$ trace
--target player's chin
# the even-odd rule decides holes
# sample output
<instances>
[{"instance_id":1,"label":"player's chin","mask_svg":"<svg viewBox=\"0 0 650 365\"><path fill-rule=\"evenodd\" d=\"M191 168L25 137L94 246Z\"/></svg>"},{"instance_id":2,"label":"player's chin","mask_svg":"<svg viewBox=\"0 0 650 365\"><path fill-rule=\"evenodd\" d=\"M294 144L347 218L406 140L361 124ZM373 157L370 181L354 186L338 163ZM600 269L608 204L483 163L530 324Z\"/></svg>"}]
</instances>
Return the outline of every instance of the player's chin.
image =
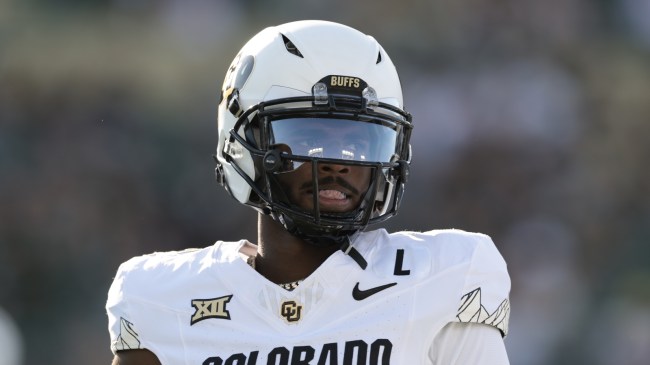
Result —
<instances>
[{"instance_id":1,"label":"player's chin","mask_svg":"<svg viewBox=\"0 0 650 365\"><path fill-rule=\"evenodd\" d=\"M326 213L348 213L354 211L358 207L359 203L356 199L349 199L351 198L333 200L331 199L326 199L320 198L319 203L320 211Z\"/></svg>"},{"instance_id":2,"label":"player's chin","mask_svg":"<svg viewBox=\"0 0 650 365\"><path fill-rule=\"evenodd\" d=\"M354 205L338 206L333 206L326 204L320 204L320 212L323 213L346 213L350 212L354 209Z\"/></svg>"}]
</instances>

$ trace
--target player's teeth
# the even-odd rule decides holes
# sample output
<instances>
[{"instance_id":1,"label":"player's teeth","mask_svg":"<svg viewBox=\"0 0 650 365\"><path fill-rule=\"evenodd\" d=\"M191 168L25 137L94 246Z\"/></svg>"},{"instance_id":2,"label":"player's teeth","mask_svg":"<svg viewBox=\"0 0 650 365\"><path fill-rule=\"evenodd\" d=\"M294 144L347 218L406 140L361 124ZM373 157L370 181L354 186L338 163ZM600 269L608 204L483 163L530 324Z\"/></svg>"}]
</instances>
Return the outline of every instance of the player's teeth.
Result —
<instances>
[{"instance_id":1,"label":"player's teeth","mask_svg":"<svg viewBox=\"0 0 650 365\"><path fill-rule=\"evenodd\" d=\"M345 199L346 195L342 192L335 190L320 190L319 192L319 196L324 198L333 199Z\"/></svg>"}]
</instances>

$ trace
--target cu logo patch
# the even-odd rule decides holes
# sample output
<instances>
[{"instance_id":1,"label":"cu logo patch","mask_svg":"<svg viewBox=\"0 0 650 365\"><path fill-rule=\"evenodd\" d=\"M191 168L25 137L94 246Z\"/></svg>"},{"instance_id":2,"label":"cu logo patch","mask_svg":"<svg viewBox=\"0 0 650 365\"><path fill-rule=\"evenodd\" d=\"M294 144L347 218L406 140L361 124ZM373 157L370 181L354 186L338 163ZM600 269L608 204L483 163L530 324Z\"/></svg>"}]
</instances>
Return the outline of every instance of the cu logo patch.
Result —
<instances>
[{"instance_id":1,"label":"cu logo patch","mask_svg":"<svg viewBox=\"0 0 650 365\"><path fill-rule=\"evenodd\" d=\"M301 314L303 306L295 301L286 301L281 304L280 315L288 322L298 322L301 318Z\"/></svg>"}]
</instances>

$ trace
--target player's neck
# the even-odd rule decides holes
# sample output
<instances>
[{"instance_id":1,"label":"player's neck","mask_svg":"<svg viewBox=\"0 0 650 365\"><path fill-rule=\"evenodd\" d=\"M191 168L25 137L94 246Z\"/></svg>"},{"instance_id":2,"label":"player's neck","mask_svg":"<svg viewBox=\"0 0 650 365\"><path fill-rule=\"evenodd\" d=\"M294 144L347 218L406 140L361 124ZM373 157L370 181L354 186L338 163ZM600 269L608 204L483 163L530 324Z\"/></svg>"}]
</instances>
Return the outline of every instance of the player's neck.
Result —
<instances>
[{"instance_id":1,"label":"player's neck","mask_svg":"<svg viewBox=\"0 0 650 365\"><path fill-rule=\"evenodd\" d=\"M310 275L334 252L338 251L336 247L319 247L306 243L301 239L290 234L277 222L268 216L260 215L258 223L258 252L256 260L256 270L272 282L283 283L303 279Z\"/></svg>"}]
</instances>

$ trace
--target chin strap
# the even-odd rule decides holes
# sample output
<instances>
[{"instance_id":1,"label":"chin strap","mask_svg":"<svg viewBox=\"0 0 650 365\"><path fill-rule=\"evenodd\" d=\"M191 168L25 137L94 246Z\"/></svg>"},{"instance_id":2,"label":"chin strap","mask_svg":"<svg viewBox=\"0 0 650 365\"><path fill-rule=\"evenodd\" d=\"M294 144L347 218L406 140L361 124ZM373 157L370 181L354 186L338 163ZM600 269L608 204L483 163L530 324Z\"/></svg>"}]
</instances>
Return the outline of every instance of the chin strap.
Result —
<instances>
[{"instance_id":1,"label":"chin strap","mask_svg":"<svg viewBox=\"0 0 650 365\"><path fill-rule=\"evenodd\" d=\"M353 259L364 271L368 265L367 261L363 257L358 250L355 249L352 245L352 241L348 235L342 245L340 249L347 255Z\"/></svg>"},{"instance_id":2,"label":"chin strap","mask_svg":"<svg viewBox=\"0 0 650 365\"><path fill-rule=\"evenodd\" d=\"M360 231L352 231L342 232L338 235L332 235L321 232L310 232L313 234L308 234L301 229L289 219L285 216L280 214L273 218L282 224L287 231L293 235L303 239L306 243L321 247L338 245L341 251L345 254L350 257L364 270L369 265L359 251L352 246L352 241L354 241L358 235Z\"/></svg>"}]
</instances>

